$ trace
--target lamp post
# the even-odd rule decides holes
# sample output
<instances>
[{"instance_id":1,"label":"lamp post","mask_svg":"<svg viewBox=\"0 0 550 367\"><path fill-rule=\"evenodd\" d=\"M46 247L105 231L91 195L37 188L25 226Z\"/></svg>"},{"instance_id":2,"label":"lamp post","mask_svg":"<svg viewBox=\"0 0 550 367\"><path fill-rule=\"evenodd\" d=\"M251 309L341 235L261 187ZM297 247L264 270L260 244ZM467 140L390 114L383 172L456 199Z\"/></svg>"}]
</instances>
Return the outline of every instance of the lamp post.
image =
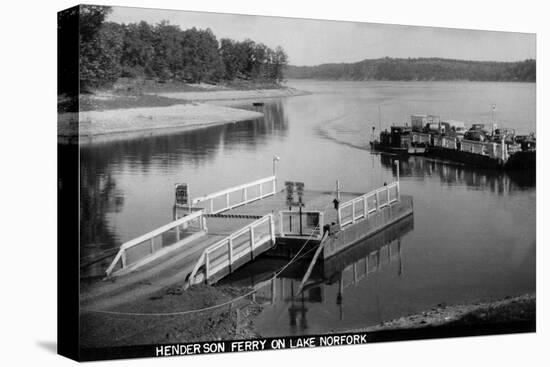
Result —
<instances>
[{"instance_id":1,"label":"lamp post","mask_svg":"<svg viewBox=\"0 0 550 367\"><path fill-rule=\"evenodd\" d=\"M275 176L273 183L273 192L275 193L277 189L277 185L276 170L276 161L277 163L280 159L280 157L276 155L274 155L272 161L273 167L272 165L272 170L273 176Z\"/></svg>"},{"instance_id":2,"label":"lamp post","mask_svg":"<svg viewBox=\"0 0 550 367\"><path fill-rule=\"evenodd\" d=\"M274 155L273 158L273 176L277 175L276 174L276 162L280 161L280 157L276 155Z\"/></svg>"}]
</instances>

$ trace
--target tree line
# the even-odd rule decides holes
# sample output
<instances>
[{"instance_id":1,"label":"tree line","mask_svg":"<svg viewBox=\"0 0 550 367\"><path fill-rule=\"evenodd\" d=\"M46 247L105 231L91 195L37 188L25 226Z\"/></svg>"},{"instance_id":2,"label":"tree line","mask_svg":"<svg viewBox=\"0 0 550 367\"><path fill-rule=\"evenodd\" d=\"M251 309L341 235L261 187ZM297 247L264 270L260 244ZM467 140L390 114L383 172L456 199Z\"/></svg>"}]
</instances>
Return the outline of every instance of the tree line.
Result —
<instances>
[{"instance_id":1,"label":"tree line","mask_svg":"<svg viewBox=\"0 0 550 367\"><path fill-rule=\"evenodd\" d=\"M79 35L79 70L80 88L85 90L105 86L113 83L120 77L136 78L141 77L163 80L175 80L192 83L203 82L215 83L240 79L278 83L284 79L283 68L288 64L288 56L280 46L273 49L261 43L257 43L249 39L239 41L223 38L219 41L210 29L202 29L192 28L183 30L178 26L165 21L152 25L144 21L138 23L122 24L105 21L112 9L110 7L83 5L59 14L58 21L59 48L66 42L75 42L69 29L74 27L74 17L78 17ZM62 73L63 65L59 66Z\"/></svg>"},{"instance_id":2,"label":"tree line","mask_svg":"<svg viewBox=\"0 0 550 367\"><path fill-rule=\"evenodd\" d=\"M287 66L284 74L288 78L297 78L343 80L402 80L406 81L453 80L488 81L521 81L532 82L536 81L536 61L531 59L518 62L503 62L473 61L437 58L383 58L379 59L369 59L354 63L326 64L315 66Z\"/></svg>"}]
</instances>

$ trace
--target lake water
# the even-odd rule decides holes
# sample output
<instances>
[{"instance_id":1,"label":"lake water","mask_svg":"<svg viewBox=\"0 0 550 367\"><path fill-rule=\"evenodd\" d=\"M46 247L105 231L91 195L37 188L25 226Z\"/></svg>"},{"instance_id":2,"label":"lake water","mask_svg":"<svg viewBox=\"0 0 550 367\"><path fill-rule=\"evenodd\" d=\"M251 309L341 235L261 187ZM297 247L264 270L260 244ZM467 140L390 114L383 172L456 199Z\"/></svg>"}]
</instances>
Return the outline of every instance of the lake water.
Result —
<instances>
[{"instance_id":1,"label":"lake water","mask_svg":"<svg viewBox=\"0 0 550 367\"><path fill-rule=\"evenodd\" d=\"M432 113L447 119L491 123L491 105L496 104L494 119L501 125L525 134L535 130L535 85L527 83L426 82L329 82L293 81L289 85L314 93L310 95L265 101L264 118L190 132L86 146L81 148L81 259L118 247L121 243L171 221L175 182L188 182L191 198L272 174L272 155L281 157L276 169L279 180L305 181L306 188L332 190L338 178L344 191L368 191L395 178L392 156L372 154L367 148L373 125L378 131L380 106L382 128L408 121L409 114ZM266 305L256 322L257 331L266 336L313 333L363 327L445 303L449 304L493 299L535 291L535 181L533 177L475 169L424 158L411 158L400 161L401 192L414 197L414 217L357 246L356 250L317 267L312 278L316 281L299 301L289 296L301 281L307 262L303 261L290 268L278 280L255 297ZM237 272L225 282L240 285L256 283L284 265L284 261L261 258ZM226 103L252 109L251 101ZM96 270L100 271L105 264L97 264Z\"/></svg>"}]
</instances>

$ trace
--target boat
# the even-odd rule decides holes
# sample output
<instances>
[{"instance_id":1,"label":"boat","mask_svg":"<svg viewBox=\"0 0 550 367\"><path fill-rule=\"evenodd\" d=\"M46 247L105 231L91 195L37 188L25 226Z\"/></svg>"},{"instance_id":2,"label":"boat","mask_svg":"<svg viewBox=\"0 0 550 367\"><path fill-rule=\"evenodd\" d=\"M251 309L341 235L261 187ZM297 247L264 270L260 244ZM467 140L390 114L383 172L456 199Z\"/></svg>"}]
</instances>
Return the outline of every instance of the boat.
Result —
<instances>
[{"instance_id":1,"label":"boat","mask_svg":"<svg viewBox=\"0 0 550 367\"><path fill-rule=\"evenodd\" d=\"M466 131L464 122L453 120L442 121L438 115L411 115L411 124L397 125L391 126L390 131L385 130L380 132L378 140L374 138L375 127L373 130L373 138L370 142L371 149L401 155L423 155L445 159L475 166L512 170L536 170L536 137L534 133L527 135L517 135L513 129L498 128L497 124L493 124L491 131L485 128L485 124L475 123Z\"/></svg>"},{"instance_id":2,"label":"boat","mask_svg":"<svg viewBox=\"0 0 550 367\"><path fill-rule=\"evenodd\" d=\"M407 126L392 126L390 131L385 130L380 133L380 140L372 140L370 143L371 149L375 150L388 152L400 155L422 155L426 153L427 141L421 141L415 138L411 128Z\"/></svg>"}]
</instances>

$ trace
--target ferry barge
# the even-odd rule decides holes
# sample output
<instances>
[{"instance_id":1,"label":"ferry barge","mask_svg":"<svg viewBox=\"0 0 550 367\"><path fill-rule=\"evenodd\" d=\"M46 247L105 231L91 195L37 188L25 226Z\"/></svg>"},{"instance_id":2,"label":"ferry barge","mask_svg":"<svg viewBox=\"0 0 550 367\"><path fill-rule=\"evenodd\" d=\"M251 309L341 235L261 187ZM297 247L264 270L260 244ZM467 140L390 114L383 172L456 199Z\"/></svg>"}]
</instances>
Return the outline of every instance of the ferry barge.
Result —
<instances>
[{"instance_id":1,"label":"ferry barge","mask_svg":"<svg viewBox=\"0 0 550 367\"><path fill-rule=\"evenodd\" d=\"M451 120L443 121L437 115L412 115L410 127L408 123L403 126L392 126L390 130L380 131L379 140L374 138L374 127L373 131L373 138L370 143L371 149L401 155L423 155L445 159L475 166L511 170L536 170L536 138L534 133L527 135L516 135L514 130L498 128L495 124L491 132L485 129L485 124L473 124L467 131L463 122Z\"/></svg>"}]
</instances>

